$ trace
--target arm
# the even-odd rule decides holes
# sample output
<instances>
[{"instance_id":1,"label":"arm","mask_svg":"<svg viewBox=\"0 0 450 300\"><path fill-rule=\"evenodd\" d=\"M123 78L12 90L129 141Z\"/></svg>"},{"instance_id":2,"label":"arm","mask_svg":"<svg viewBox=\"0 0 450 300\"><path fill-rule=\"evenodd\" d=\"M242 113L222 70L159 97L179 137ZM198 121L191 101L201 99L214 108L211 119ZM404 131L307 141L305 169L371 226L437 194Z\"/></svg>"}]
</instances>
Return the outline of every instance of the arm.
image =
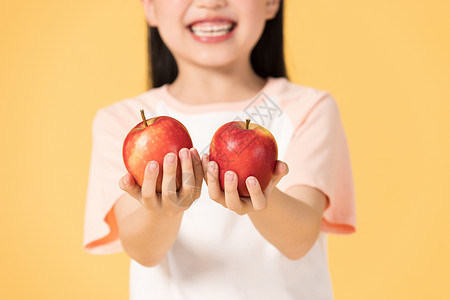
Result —
<instances>
[{"instance_id":1,"label":"arm","mask_svg":"<svg viewBox=\"0 0 450 300\"><path fill-rule=\"evenodd\" d=\"M319 234L322 216L327 200L325 195L321 192L312 187L299 185L291 188L285 193L275 187L267 200L267 205L265 209L258 211L252 211L247 214L255 226L262 236L279 250L284 255L290 259L299 259L305 255L315 243Z\"/></svg>"},{"instance_id":2,"label":"arm","mask_svg":"<svg viewBox=\"0 0 450 300\"><path fill-rule=\"evenodd\" d=\"M130 196L126 194L118 200L114 207L114 210L119 229L119 235L123 248L128 255L142 265L148 267L157 265L164 257L173 244L177 236L181 222L183 214L182 212L173 216L168 216L152 213Z\"/></svg>"},{"instance_id":3,"label":"arm","mask_svg":"<svg viewBox=\"0 0 450 300\"><path fill-rule=\"evenodd\" d=\"M115 205L114 210L119 230L119 235L123 248L129 256L141 264L148 267L157 265L163 258L176 240L184 211L189 208L193 201L199 197L203 176L200 158L197 151L193 147L188 153L187 157L183 158L180 154L182 173L182 186L177 193L176 188L176 154L167 154L164 162L162 184L162 194L156 193L156 182L158 174L158 166L153 171L150 167L152 162L147 165L142 188L136 184L131 174L127 174L120 180L120 187L128 193L121 197ZM167 158L175 155L174 163L169 164Z\"/></svg>"},{"instance_id":4,"label":"arm","mask_svg":"<svg viewBox=\"0 0 450 300\"><path fill-rule=\"evenodd\" d=\"M208 185L208 192L211 199L217 202L241 215L247 214L257 229L265 239L278 249L282 254L291 259L298 259L304 256L314 244L318 237L323 213L327 200L326 196L317 189L302 185L294 186L285 193L276 188L276 184L288 173L288 166L284 163L278 160L275 172L268 187L262 192L256 178L252 176L245 179L251 198L240 198L237 189L237 175L232 171L225 172L234 178L230 181L225 180L224 192L220 189L217 164L204 155L203 160L203 172ZM254 185L250 184L253 179Z\"/></svg>"}]
</instances>

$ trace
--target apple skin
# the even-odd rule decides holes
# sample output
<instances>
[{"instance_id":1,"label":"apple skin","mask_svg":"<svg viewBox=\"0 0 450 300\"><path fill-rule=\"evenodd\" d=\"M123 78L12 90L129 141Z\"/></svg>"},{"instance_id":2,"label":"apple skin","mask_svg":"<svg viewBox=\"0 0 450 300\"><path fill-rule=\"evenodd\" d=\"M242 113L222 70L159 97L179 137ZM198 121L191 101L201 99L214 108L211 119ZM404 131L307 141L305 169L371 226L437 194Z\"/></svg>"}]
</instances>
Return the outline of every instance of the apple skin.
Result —
<instances>
[{"instance_id":1,"label":"apple skin","mask_svg":"<svg viewBox=\"0 0 450 300\"><path fill-rule=\"evenodd\" d=\"M192 148L193 146L191 138L186 128L182 123L175 119L167 116L159 116L147 120L148 125L146 128L143 121L138 124L129 132L124 141L122 154L125 166L127 170L135 179L138 184L142 187L146 165L151 161L157 161L159 165L159 172L156 187L156 192L161 192L162 179L163 175L163 163L165 155L171 152L176 154L177 158L176 185L177 190L181 187L182 173L180 161L178 154L182 148Z\"/></svg>"},{"instance_id":2,"label":"apple skin","mask_svg":"<svg viewBox=\"0 0 450 300\"><path fill-rule=\"evenodd\" d=\"M240 196L248 197L249 193L245 182L248 176L252 176L256 177L260 185L262 192L266 189L274 173L278 155L278 147L275 139L268 129L256 124L250 123L247 130L245 121L234 121L225 124L217 130L212 139L209 150L210 154L210 160L217 162L219 169L219 180L222 191L224 189L224 175L226 171L231 170L237 174L238 178L238 192ZM248 124L251 121L247 119Z\"/></svg>"}]
</instances>

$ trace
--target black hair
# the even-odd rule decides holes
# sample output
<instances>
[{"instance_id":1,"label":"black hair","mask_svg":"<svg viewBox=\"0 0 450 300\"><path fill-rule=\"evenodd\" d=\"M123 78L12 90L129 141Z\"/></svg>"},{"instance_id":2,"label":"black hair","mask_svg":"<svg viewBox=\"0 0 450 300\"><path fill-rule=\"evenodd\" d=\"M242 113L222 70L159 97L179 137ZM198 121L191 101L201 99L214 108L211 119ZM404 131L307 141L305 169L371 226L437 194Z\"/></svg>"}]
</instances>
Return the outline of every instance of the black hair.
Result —
<instances>
[{"instance_id":1,"label":"black hair","mask_svg":"<svg viewBox=\"0 0 450 300\"><path fill-rule=\"evenodd\" d=\"M253 49L250 57L252 66L256 74L263 78L272 77L287 77L284 56L283 33L283 0L280 0L280 6L276 15L273 19L266 21L265 27L262 36ZM161 38L157 28L148 26L148 52L149 74L151 79L152 87L159 87L167 83L172 83L176 78L178 74L178 68L175 59Z\"/></svg>"}]
</instances>

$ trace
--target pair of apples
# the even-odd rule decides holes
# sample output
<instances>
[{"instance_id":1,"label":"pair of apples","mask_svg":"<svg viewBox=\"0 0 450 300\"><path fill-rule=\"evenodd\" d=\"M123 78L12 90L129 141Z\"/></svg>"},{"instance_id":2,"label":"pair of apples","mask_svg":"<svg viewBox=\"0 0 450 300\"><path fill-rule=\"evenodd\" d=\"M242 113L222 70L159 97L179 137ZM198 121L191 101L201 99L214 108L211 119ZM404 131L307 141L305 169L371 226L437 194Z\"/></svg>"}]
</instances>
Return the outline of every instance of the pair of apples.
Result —
<instances>
[{"instance_id":1,"label":"pair of apples","mask_svg":"<svg viewBox=\"0 0 450 300\"><path fill-rule=\"evenodd\" d=\"M224 173L230 169L238 175L238 192L240 196L248 197L249 193L245 183L247 177L252 176L256 177L263 192L270 182L275 169L278 153L277 143L270 131L259 125L251 123L249 118L246 122L238 121L233 121L225 124L216 131L210 143L209 154L210 160L216 162L219 168L219 181L221 189L224 190ZM156 185L156 191L161 193L161 188L163 172L163 161L166 154L170 152L177 154L183 148L193 148L192 141L188 131L184 125L176 119L166 116L158 116L147 120L142 109L141 116L143 121L138 124L129 132L124 141L123 148L123 158L126 168L140 186L142 186L146 166L151 161L157 161L160 167ZM179 157L177 158L176 186L178 191L181 185L182 173Z\"/></svg>"}]
</instances>

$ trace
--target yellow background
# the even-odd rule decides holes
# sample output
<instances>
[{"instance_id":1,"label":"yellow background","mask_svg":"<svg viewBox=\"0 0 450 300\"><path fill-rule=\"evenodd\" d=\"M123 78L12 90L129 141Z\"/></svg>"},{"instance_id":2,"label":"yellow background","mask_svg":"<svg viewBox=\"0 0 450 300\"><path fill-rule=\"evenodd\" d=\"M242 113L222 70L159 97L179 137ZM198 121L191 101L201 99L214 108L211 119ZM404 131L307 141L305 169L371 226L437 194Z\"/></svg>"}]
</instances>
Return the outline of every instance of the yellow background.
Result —
<instances>
[{"instance_id":1,"label":"yellow background","mask_svg":"<svg viewBox=\"0 0 450 300\"><path fill-rule=\"evenodd\" d=\"M448 215L450 198L446 189L450 182L450 40L450 2L446 0L314 1L290 1L286 5L286 49L290 75L293 81L331 91L338 102L349 140L357 195L358 233L350 236L329 236L330 264L336 299L449 299L450 244ZM91 123L97 109L146 90L146 74L145 25L139 1L114 0L106 1L2 1L0 5L0 64L1 196L0 219L1 236L0 299L128 299L128 257L124 254L96 256L85 253L81 247L86 188L91 142Z\"/></svg>"}]
</instances>

